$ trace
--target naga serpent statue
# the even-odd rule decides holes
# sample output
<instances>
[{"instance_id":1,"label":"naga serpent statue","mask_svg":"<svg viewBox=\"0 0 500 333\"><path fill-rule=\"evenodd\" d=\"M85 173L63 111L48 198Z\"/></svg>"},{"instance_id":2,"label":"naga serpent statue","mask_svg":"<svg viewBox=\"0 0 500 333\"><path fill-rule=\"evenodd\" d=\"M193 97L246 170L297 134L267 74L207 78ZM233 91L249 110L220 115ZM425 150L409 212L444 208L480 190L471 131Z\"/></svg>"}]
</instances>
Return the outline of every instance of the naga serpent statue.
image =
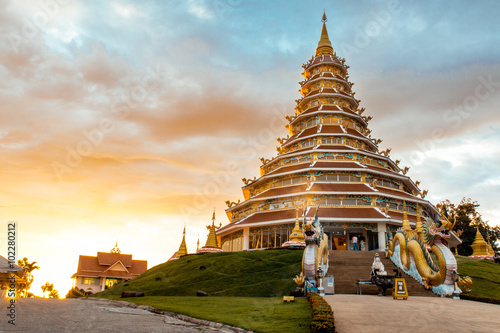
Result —
<instances>
[{"instance_id":1,"label":"naga serpent statue","mask_svg":"<svg viewBox=\"0 0 500 333\"><path fill-rule=\"evenodd\" d=\"M443 222L439 227L434 223L432 219L426 217L422 223L419 215L417 215L417 220L416 229L411 229L405 210L404 216L403 227L398 230L394 237L389 243L387 249L386 256L392 260L396 266L422 283L426 289L431 289L437 294L442 294L451 295L453 292L454 282L452 277L453 271L457 269L457 263L453 254L443 242L450 238L450 233L454 225L448 222ZM428 249L431 249L438 261L436 265L432 259Z\"/></svg>"},{"instance_id":2,"label":"naga serpent statue","mask_svg":"<svg viewBox=\"0 0 500 333\"><path fill-rule=\"evenodd\" d=\"M317 207L314 221L306 221L306 211L304 211L303 232L306 244L303 255L302 264L302 271L301 275L296 282L301 287L298 281L306 283L306 289L308 289L308 285L313 288L319 286L319 279L320 277L318 271L321 267L322 274L326 274L328 270L328 258L329 254L328 247L328 236L323 231L323 227L319 221L318 214L319 209Z\"/></svg>"}]
</instances>

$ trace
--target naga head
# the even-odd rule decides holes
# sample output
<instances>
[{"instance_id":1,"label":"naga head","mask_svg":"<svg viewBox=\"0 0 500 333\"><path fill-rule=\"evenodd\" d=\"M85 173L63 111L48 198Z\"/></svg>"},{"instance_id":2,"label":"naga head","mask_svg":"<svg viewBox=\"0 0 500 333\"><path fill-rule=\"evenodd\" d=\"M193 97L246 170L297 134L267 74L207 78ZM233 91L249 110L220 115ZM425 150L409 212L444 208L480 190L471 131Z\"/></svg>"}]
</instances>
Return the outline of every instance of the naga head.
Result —
<instances>
[{"instance_id":1,"label":"naga head","mask_svg":"<svg viewBox=\"0 0 500 333\"><path fill-rule=\"evenodd\" d=\"M449 239L451 235L450 233L451 229L446 225L441 224L438 228L433 220L428 217L426 217L422 226L423 234L424 241L426 245L431 245L435 243L439 239Z\"/></svg>"},{"instance_id":2,"label":"naga head","mask_svg":"<svg viewBox=\"0 0 500 333\"><path fill-rule=\"evenodd\" d=\"M309 240L313 240L319 237L319 232L318 228L315 227L312 220L307 221L305 218L305 221L303 225L303 233L305 237L306 242Z\"/></svg>"}]
</instances>

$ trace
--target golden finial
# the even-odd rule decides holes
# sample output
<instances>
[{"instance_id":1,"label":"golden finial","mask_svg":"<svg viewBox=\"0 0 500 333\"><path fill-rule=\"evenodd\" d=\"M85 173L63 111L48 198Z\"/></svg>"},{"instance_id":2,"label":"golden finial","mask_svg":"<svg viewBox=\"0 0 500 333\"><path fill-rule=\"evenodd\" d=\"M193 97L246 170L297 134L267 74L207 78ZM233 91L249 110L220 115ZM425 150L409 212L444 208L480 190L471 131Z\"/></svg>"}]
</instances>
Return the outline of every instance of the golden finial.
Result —
<instances>
[{"instance_id":1,"label":"golden finial","mask_svg":"<svg viewBox=\"0 0 500 333\"><path fill-rule=\"evenodd\" d=\"M120 254L121 252L122 251L118 248L117 243L117 239L115 245L115 247L109 252L111 253Z\"/></svg>"},{"instance_id":2,"label":"golden finial","mask_svg":"<svg viewBox=\"0 0 500 333\"><path fill-rule=\"evenodd\" d=\"M327 17L326 19L326 13L324 12L322 19L323 25L320 40L318 44L318 46L316 50L316 56L328 54L329 55L334 55L334 52L330 41L329 38L326 26Z\"/></svg>"}]
</instances>

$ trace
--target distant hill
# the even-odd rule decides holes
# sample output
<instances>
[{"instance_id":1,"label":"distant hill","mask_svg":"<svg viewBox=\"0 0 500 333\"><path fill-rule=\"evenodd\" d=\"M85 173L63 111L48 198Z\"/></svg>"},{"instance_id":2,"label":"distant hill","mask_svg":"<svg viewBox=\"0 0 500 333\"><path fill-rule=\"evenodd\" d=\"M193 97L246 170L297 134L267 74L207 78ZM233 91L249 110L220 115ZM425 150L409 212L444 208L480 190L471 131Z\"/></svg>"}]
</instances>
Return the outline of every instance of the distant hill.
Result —
<instances>
[{"instance_id":1,"label":"distant hill","mask_svg":"<svg viewBox=\"0 0 500 333\"><path fill-rule=\"evenodd\" d=\"M148 296L194 296L198 290L202 290L213 296L245 296L266 297L286 295L297 287L292 279L301 272L302 250L279 249L275 250L237 252L227 253L211 253L196 255L187 255L175 260L158 265L150 269L141 275L127 282L127 287L123 283L99 293L99 296L104 297L108 295L120 295L123 290L143 291Z\"/></svg>"}]
</instances>

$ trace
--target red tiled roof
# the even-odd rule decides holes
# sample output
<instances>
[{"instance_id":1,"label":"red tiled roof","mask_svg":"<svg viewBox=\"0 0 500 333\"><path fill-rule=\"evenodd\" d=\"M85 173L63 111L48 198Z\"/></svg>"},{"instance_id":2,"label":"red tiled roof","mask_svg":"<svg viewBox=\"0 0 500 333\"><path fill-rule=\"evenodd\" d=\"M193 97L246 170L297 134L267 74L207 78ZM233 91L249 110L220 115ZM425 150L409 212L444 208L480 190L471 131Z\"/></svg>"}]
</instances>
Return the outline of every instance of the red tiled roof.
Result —
<instances>
[{"instance_id":1,"label":"red tiled roof","mask_svg":"<svg viewBox=\"0 0 500 333\"><path fill-rule=\"evenodd\" d=\"M126 267L130 267L132 264L132 255L128 254L109 253L99 252L97 254L99 265L111 265L115 263L116 261L120 260L123 264Z\"/></svg>"},{"instance_id":2,"label":"red tiled roof","mask_svg":"<svg viewBox=\"0 0 500 333\"><path fill-rule=\"evenodd\" d=\"M392 219L403 221L404 215L403 213L389 211L388 214ZM416 217L415 215L407 214L407 215L409 222L416 223Z\"/></svg>"},{"instance_id":3,"label":"red tiled roof","mask_svg":"<svg viewBox=\"0 0 500 333\"><path fill-rule=\"evenodd\" d=\"M346 128L346 132L349 134L359 137L366 138L365 136L364 136L356 130L355 130L351 128Z\"/></svg>"},{"instance_id":4,"label":"red tiled roof","mask_svg":"<svg viewBox=\"0 0 500 333\"><path fill-rule=\"evenodd\" d=\"M387 194L414 199L420 199L420 198L408 193L399 190L386 188L384 187L376 186L376 189L382 194Z\"/></svg>"},{"instance_id":5,"label":"red tiled roof","mask_svg":"<svg viewBox=\"0 0 500 333\"><path fill-rule=\"evenodd\" d=\"M323 125L320 133L329 134L337 134L344 133L341 128L340 125Z\"/></svg>"},{"instance_id":6,"label":"red tiled roof","mask_svg":"<svg viewBox=\"0 0 500 333\"><path fill-rule=\"evenodd\" d=\"M375 192L372 188L361 183L314 183L309 191L312 192L340 192L344 193L357 192Z\"/></svg>"},{"instance_id":7,"label":"red tiled roof","mask_svg":"<svg viewBox=\"0 0 500 333\"><path fill-rule=\"evenodd\" d=\"M252 215L248 217L239 223L237 224L244 224L270 221L290 219L295 219L295 215L296 213L294 208L290 210L283 210L267 212L259 212Z\"/></svg>"},{"instance_id":8,"label":"red tiled roof","mask_svg":"<svg viewBox=\"0 0 500 333\"><path fill-rule=\"evenodd\" d=\"M329 218L381 218L385 219L388 218L376 209L372 207L356 207L348 208L340 207L336 208L324 207L319 207L318 217ZM313 208L309 210L307 217L314 217L317 210Z\"/></svg>"},{"instance_id":9,"label":"red tiled roof","mask_svg":"<svg viewBox=\"0 0 500 333\"><path fill-rule=\"evenodd\" d=\"M266 175L270 175L272 174L289 172L298 170L308 168L311 163L309 162L305 162L307 163L302 163L289 166L283 166L272 171L266 174Z\"/></svg>"},{"instance_id":10,"label":"red tiled roof","mask_svg":"<svg viewBox=\"0 0 500 333\"><path fill-rule=\"evenodd\" d=\"M325 150L355 150L353 147L340 145L320 145L316 150L324 149Z\"/></svg>"},{"instance_id":11,"label":"red tiled roof","mask_svg":"<svg viewBox=\"0 0 500 333\"><path fill-rule=\"evenodd\" d=\"M116 256L102 256L102 254L111 254L109 253L98 252L98 256L90 256L80 255L79 258L77 273L73 274L73 276L98 276L107 270L105 276L109 272L117 272L113 270L108 270L112 265L116 263L123 258L127 259L126 258L130 257L130 261L128 267L122 262L129 272L127 274L136 276L141 274L147 270L147 261L143 260L132 260L132 255L112 254ZM116 258L115 262L109 262L110 258ZM100 257L102 262L107 264L99 264L99 257ZM116 273L109 273L114 274Z\"/></svg>"},{"instance_id":12,"label":"red tiled roof","mask_svg":"<svg viewBox=\"0 0 500 333\"><path fill-rule=\"evenodd\" d=\"M282 195L298 193L303 192L306 190L307 186L306 184L301 184L303 185L293 185L289 186L270 189L259 194L251 198L262 198L278 196Z\"/></svg>"},{"instance_id":13,"label":"red tiled roof","mask_svg":"<svg viewBox=\"0 0 500 333\"><path fill-rule=\"evenodd\" d=\"M327 168L346 169L350 169L355 168L357 169L364 168L358 164L353 162L333 161L317 161L314 166L314 168Z\"/></svg>"}]
</instances>

